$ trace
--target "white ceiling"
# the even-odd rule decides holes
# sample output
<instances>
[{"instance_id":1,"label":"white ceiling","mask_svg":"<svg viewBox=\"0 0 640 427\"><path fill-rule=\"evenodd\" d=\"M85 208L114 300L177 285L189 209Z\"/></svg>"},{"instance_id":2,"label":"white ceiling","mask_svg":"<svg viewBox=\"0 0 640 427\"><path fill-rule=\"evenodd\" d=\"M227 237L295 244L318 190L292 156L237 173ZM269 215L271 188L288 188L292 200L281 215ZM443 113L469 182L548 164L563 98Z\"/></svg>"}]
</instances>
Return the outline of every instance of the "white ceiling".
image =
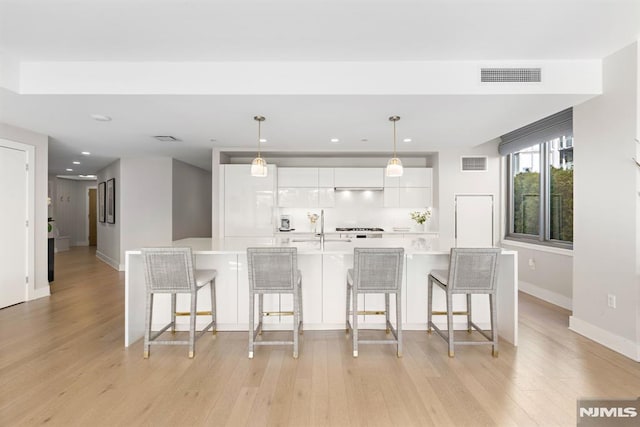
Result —
<instances>
[{"instance_id":1,"label":"white ceiling","mask_svg":"<svg viewBox=\"0 0 640 427\"><path fill-rule=\"evenodd\" d=\"M65 1L51 0L0 1L0 56L15 61L414 61L599 59L635 41L640 33L640 0L442 0L413 1L391 0L267 1L251 0L219 1L115 0ZM400 152L432 151L449 145L468 146L483 143L513 129L587 99L588 95L562 94L536 95L353 95L327 96L301 95L22 95L0 88L0 121L50 135L50 171L60 175L83 150L92 152L73 173L92 173L120 156L149 155L171 156L210 169L210 148L253 149L257 137L253 115L264 114L265 149L326 152L389 151L392 140L388 115L400 114L399 138L412 137L412 143L399 143ZM182 139L180 143L159 143L150 136L168 134ZM88 118L93 112L112 116L112 122L98 122ZM333 136L342 140L337 144L328 143Z\"/></svg>"}]
</instances>

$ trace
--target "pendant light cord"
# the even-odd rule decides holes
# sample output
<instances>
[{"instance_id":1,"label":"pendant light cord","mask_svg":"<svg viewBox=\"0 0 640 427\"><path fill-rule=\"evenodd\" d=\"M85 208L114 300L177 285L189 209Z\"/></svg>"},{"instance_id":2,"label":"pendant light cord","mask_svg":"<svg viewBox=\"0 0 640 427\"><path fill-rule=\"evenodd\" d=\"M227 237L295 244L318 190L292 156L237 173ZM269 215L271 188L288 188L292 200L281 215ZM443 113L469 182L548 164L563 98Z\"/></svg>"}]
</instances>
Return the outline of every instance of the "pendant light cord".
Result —
<instances>
[{"instance_id":1,"label":"pendant light cord","mask_svg":"<svg viewBox=\"0 0 640 427\"><path fill-rule=\"evenodd\" d=\"M258 120L258 157L261 157L261 122L262 121Z\"/></svg>"},{"instance_id":2,"label":"pendant light cord","mask_svg":"<svg viewBox=\"0 0 640 427\"><path fill-rule=\"evenodd\" d=\"M394 149L393 156L394 158L398 157L396 155L396 120L393 121L394 140Z\"/></svg>"}]
</instances>

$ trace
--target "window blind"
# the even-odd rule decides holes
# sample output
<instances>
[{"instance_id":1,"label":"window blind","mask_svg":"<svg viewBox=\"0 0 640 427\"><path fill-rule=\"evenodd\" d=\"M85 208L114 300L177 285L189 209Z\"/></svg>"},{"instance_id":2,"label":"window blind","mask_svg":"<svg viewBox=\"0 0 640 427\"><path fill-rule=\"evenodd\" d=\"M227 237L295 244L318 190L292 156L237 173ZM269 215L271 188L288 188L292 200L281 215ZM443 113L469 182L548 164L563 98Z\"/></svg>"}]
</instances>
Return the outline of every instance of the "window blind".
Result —
<instances>
[{"instance_id":1,"label":"window blind","mask_svg":"<svg viewBox=\"0 0 640 427\"><path fill-rule=\"evenodd\" d=\"M537 144L543 143L560 136L573 136L573 113L572 108L570 108L513 131L502 136L498 149L500 155L506 155L514 153Z\"/></svg>"}]
</instances>

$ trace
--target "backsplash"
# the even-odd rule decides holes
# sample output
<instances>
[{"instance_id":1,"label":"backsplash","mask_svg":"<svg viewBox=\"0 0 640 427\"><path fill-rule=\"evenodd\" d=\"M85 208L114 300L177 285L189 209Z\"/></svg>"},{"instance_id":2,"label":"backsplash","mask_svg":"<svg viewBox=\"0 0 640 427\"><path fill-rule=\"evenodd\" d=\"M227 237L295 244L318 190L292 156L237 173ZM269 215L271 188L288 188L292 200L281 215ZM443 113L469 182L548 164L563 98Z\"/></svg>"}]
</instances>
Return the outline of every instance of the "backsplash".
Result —
<instances>
[{"instance_id":1,"label":"backsplash","mask_svg":"<svg viewBox=\"0 0 640 427\"><path fill-rule=\"evenodd\" d=\"M413 209L407 208L384 208L383 191L367 190L359 190L355 191L335 191L335 207L323 208L278 208L278 215L290 215L292 226L297 231L311 231L311 225L307 216L308 212L320 214L324 208L325 215L325 231L335 231L335 227L380 227L387 231L392 231L392 227L409 227L414 231L416 223L410 217L410 212L416 210L425 210L426 206L417 206ZM433 215L425 231L438 231ZM320 232L320 222L317 227Z\"/></svg>"}]
</instances>

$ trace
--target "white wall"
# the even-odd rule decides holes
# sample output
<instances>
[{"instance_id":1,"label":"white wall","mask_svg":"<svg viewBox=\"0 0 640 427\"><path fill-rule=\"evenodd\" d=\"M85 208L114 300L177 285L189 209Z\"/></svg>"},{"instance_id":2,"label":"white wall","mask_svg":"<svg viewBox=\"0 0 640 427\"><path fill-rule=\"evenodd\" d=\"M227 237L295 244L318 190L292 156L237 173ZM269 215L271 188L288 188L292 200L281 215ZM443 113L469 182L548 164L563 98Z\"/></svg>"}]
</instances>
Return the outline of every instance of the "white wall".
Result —
<instances>
[{"instance_id":1,"label":"white wall","mask_svg":"<svg viewBox=\"0 0 640 427\"><path fill-rule=\"evenodd\" d=\"M124 266L126 250L138 249L145 246L169 246L172 241L172 159L167 157L159 158L121 158L120 163L120 181L116 180L116 195L120 194L119 199L120 205L117 209L116 223L120 225L120 252L119 257L121 270Z\"/></svg>"},{"instance_id":2,"label":"white wall","mask_svg":"<svg viewBox=\"0 0 640 427\"><path fill-rule=\"evenodd\" d=\"M177 240L192 237L211 237L212 225L211 217L212 213L212 181L211 172L174 159L173 161L172 182L172 239Z\"/></svg>"},{"instance_id":3,"label":"white wall","mask_svg":"<svg viewBox=\"0 0 640 427\"><path fill-rule=\"evenodd\" d=\"M97 245L96 256L117 270L124 266L124 261L121 261L120 254L121 240L120 236L121 222L121 195L119 189L121 182L121 161L117 160L109 165L105 168L97 172L97 183L105 182L110 179L115 178L116 186L115 198L116 208L116 220L115 224L102 223L98 221L97 228Z\"/></svg>"},{"instance_id":4,"label":"white wall","mask_svg":"<svg viewBox=\"0 0 640 427\"><path fill-rule=\"evenodd\" d=\"M638 43L635 43L603 59L603 94L574 108L575 171L574 180L574 257L573 312L570 322L571 329L602 343L636 360L640 360L640 334L638 321L640 281L639 269L640 257L638 242L638 204L639 192L638 168L630 159L639 152L634 138L638 138L638 82L639 66ZM617 308L608 307L608 294L616 295Z\"/></svg>"},{"instance_id":5,"label":"white wall","mask_svg":"<svg viewBox=\"0 0 640 427\"><path fill-rule=\"evenodd\" d=\"M475 147L467 148L445 148L439 151L437 162L437 166L434 166L434 182L437 168L437 180L434 184L434 189L437 189L437 196L434 190L434 200L438 200L439 216L438 220L441 243L443 248L455 246L455 194L494 194L494 242L498 243L500 239L500 229L499 225L501 200L500 196L500 178L501 174L500 157L497 150L499 140L494 140ZM488 156L488 168L486 172L461 172L461 156Z\"/></svg>"},{"instance_id":6,"label":"white wall","mask_svg":"<svg viewBox=\"0 0 640 427\"><path fill-rule=\"evenodd\" d=\"M48 270L47 222L48 216L47 196L48 176L48 137L31 131L0 123L0 138L1 138L35 147L35 191L34 216L35 220L34 229L34 240L32 247L34 251L35 277L34 286L29 293L29 297L36 298L49 295Z\"/></svg>"},{"instance_id":7,"label":"white wall","mask_svg":"<svg viewBox=\"0 0 640 427\"><path fill-rule=\"evenodd\" d=\"M54 180L56 189L52 194L56 194L53 203L55 215L53 218L61 236L69 236L71 246L88 246L88 210L87 212L88 189L97 186L96 181L75 180L62 178L57 178Z\"/></svg>"}]
</instances>

